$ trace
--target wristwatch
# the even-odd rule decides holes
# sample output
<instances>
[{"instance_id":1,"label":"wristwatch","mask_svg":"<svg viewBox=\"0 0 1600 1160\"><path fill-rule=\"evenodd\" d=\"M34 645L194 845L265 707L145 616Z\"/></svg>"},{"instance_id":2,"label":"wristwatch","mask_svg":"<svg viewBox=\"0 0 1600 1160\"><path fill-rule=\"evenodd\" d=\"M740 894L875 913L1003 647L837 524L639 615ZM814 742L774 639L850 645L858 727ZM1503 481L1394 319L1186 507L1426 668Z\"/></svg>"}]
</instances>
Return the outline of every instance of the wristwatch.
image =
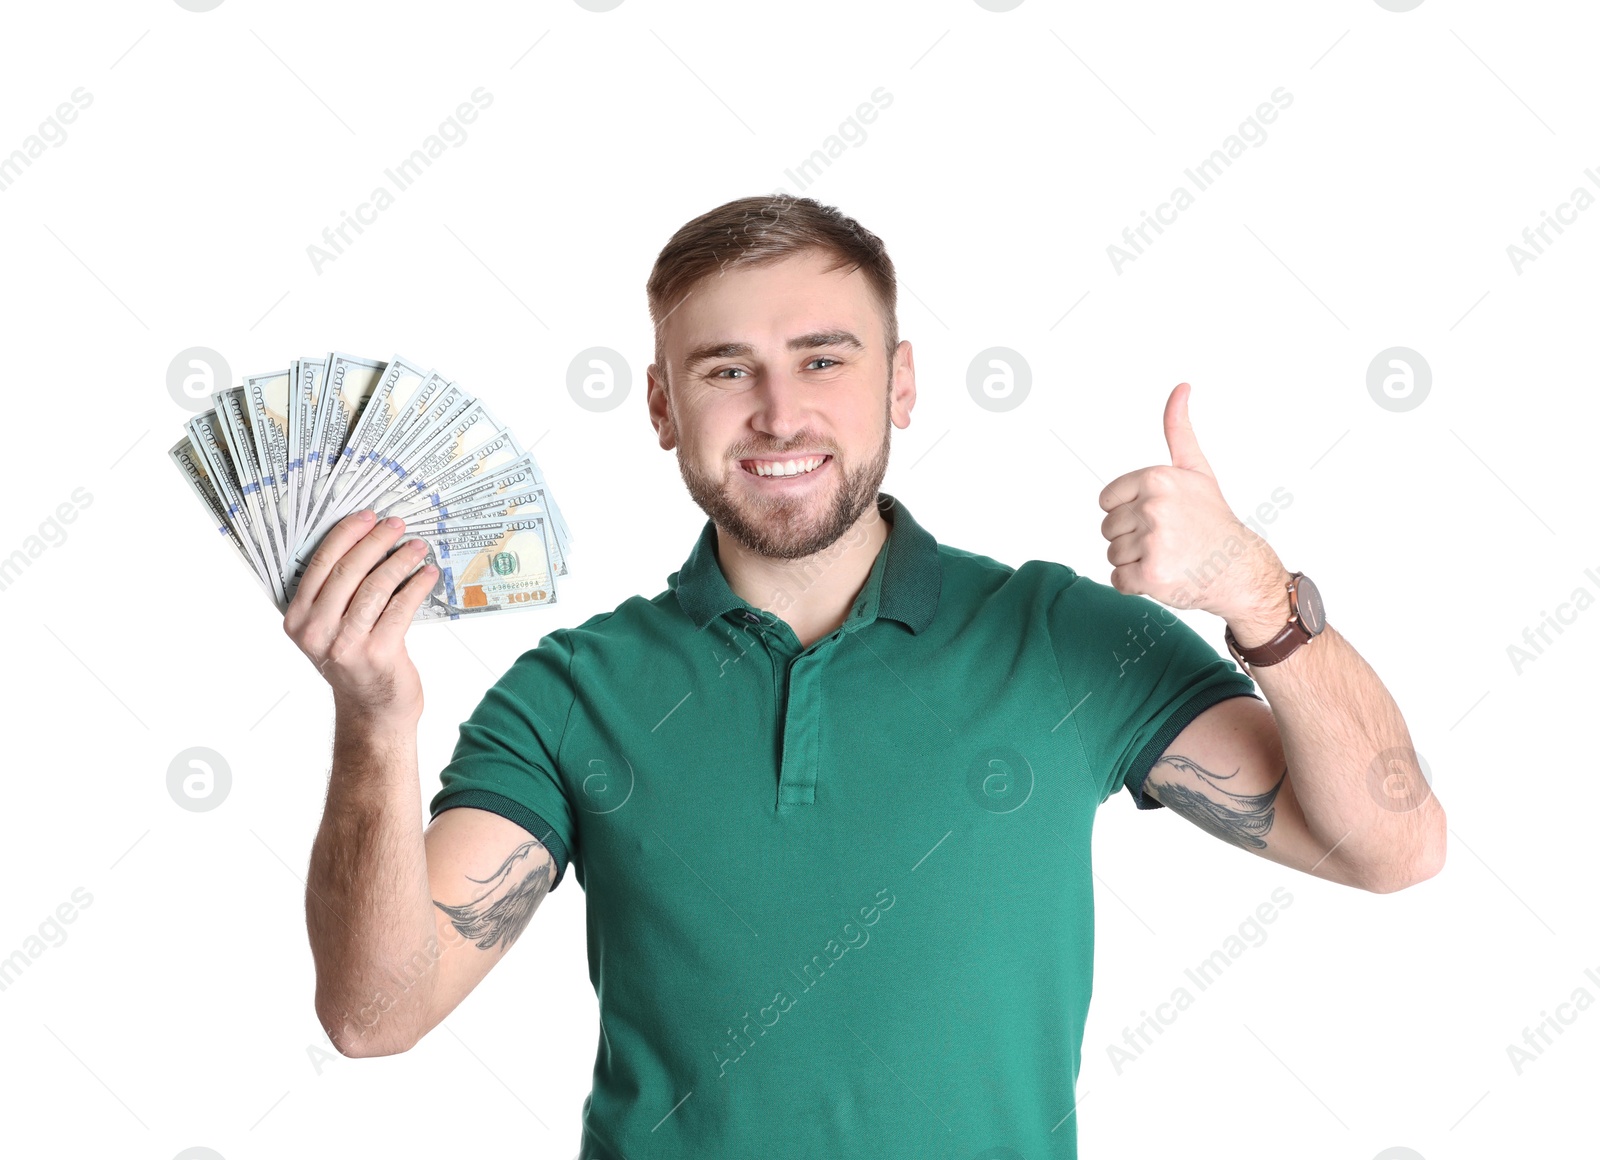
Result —
<instances>
[{"instance_id":1,"label":"wristwatch","mask_svg":"<svg viewBox=\"0 0 1600 1160\"><path fill-rule=\"evenodd\" d=\"M1287 585L1290 609L1290 619L1280 632L1266 643L1243 649L1238 643L1230 625L1225 628L1225 641L1235 661L1243 668L1271 666L1284 660L1322 631L1326 623L1324 606L1317 585L1302 572L1292 573Z\"/></svg>"}]
</instances>

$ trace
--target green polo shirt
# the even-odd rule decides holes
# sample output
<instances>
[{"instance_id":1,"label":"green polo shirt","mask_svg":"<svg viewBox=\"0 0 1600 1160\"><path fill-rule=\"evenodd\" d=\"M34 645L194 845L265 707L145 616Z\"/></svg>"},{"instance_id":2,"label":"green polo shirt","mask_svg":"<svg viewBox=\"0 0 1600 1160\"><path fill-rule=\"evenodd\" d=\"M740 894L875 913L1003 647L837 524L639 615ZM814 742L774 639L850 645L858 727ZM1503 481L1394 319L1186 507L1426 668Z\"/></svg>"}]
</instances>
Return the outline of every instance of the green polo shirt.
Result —
<instances>
[{"instance_id":1,"label":"green polo shirt","mask_svg":"<svg viewBox=\"0 0 1600 1160\"><path fill-rule=\"evenodd\" d=\"M592 1090L584 1105L580 1158L647 1158L1076 1156L1074 1094L1093 966L1092 826L1098 806L1125 787L1141 809L1160 805L1140 792L1147 770L1180 730L1210 704L1254 691L1251 680L1171 612L1047 561L1017 566L938 543L892 495L878 495L890 532L844 625L804 649L781 616L793 595L775 594L767 611L736 597L721 570L711 521L665 591L549 633L492 687L466 723L430 808L479 807L518 822L552 850L560 884L570 864L586 895L588 961L601 1019Z\"/></svg>"}]
</instances>

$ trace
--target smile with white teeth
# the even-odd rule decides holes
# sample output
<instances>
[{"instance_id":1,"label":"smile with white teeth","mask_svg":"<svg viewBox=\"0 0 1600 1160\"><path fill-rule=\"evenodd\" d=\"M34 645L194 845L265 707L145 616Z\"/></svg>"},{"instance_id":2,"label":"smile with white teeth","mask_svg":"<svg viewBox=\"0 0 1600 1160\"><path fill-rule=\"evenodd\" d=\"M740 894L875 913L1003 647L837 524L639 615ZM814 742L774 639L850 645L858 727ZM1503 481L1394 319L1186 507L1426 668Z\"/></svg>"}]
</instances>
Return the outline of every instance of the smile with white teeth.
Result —
<instances>
[{"instance_id":1,"label":"smile with white teeth","mask_svg":"<svg viewBox=\"0 0 1600 1160\"><path fill-rule=\"evenodd\" d=\"M801 475L814 470L823 464L830 456L823 455L778 461L746 460L740 465L749 473L764 477Z\"/></svg>"}]
</instances>

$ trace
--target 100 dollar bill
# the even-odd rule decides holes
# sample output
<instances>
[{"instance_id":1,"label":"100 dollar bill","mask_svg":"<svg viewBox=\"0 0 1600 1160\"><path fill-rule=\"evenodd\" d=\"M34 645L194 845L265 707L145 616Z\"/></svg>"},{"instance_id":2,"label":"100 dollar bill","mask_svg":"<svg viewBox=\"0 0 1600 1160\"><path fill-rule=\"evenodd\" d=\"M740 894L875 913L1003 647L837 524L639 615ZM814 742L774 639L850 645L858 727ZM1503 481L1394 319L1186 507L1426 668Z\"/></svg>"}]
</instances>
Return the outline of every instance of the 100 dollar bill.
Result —
<instances>
[{"instance_id":1,"label":"100 dollar bill","mask_svg":"<svg viewBox=\"0 0 1600 1160\"><path fill-rule=\"evenodd\" d=\"M450 619L557 602L550 564L547 521L542 515L521 518L483 522L447 522L402 537L397 546L418 538L428 546L421 565L432 563L441 570L431 591L413 618L413 622Z\"/></svg>"},{"instance_id":2,"label":"100 dollar bill","mask_svg":"<svg viewBox=\"0 0 1600 1160\"><path fill-rule=\"evenodd\" d=\"M461 502L443 503L422 513L405 517L406 530L415 532L450 523L472 523L515 519L536 515L545 517L549 560L553 576L567 575L565 556L567 550L561 527L556 521L546 484L528 482L537 471L525 466L517 470L503 472L494 482L501 484L500 489L480 493Z\"/></svg>"},{"instance_id":3,"label":"100 dollar bill","mask_svg":"<svg viewBox=\"0 0 1600 1160\"><path fill-rule=\"evenodd\" d=\"M202 455L197 450L191 438L186 436L169 449L168 454L188 483L190 488L207 510L218 533L230 539L239 555L257 581L276 600L277 596L259 559L248 549L239 529L233 522L237 509L232 511L213 482Z\"/></svg>"},{"instance_id":4,"label":"100 dollar bill","mask_svg":"<svg viewBox=\"0 0 1600 1160\"><path fill-rule=\"evenodd\" d=\"M314 472L309 480L303 476L300 484L306 494L298 521L301 529L318 527L325 510L344 493L330 485L352 430L379 380L385 364L334 352L330 355L315 416L316 426L307 452L315 457ZM318 536L327 528L319 527Z\"/></svg>"}]
</instances>

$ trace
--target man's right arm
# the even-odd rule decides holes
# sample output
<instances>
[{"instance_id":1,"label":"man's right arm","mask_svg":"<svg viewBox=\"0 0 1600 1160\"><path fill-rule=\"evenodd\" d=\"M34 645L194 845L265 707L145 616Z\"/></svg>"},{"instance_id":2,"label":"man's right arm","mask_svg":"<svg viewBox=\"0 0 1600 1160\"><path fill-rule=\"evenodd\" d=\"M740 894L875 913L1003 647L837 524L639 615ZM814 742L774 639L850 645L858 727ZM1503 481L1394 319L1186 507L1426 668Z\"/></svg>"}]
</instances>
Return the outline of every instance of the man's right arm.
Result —
<instances>
[{"instance_id":1,"label":"man's right arm","mask_svg":"<svg viewBox=\"0 0 1600 1160\"><path fill-rule=\"evenodd\" d=\"M407 1050L451 1011L509 949L547 892L555 871L547 849L518 825L486 811L466 807L444 811L423 834L418 804L417 724L422 710L421 681L404 648L404 633L438 573L430 567L413 573L423 554L411 545L388 554L403 532L366 511L348 517L330 530L307 568L283 621L285 630L333 688L335 709L334 752L324 815L313 848L307 883L307 925L316 972L316 1010L332 1042L346 1056L386 1055Z\"/></svg>"},{"instance_id":2,"label":"man's right arm","mask_svg":"<svg viewBox=\"0 0 1600 1160\"><path fill-rule=\"evenodd\" d=\"M522 827L489 811L464 807L446 810L423 832L417 821L417 779L414 774L390 807L375 802L335 804L332 789L308 876L307 917L317 974L316 1011L337 1049L349 1056L387 1055L408 1050L454 1010L511 948L550 889L555 867L549 851Z\"/></svg>"}]
</instances>

